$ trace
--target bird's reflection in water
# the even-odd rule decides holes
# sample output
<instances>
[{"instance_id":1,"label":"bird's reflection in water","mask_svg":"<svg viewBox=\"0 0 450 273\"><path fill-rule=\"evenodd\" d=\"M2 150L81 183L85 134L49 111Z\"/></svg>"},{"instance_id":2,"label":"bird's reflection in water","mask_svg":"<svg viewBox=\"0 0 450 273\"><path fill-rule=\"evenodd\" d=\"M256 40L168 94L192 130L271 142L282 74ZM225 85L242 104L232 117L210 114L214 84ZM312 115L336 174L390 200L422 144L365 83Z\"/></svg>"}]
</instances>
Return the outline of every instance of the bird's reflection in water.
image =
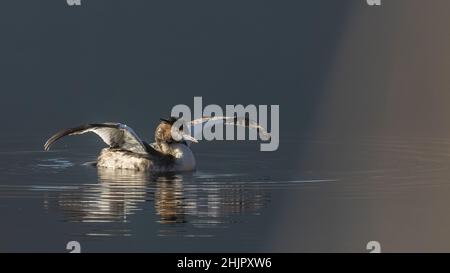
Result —
<instances>
[{"instance_id":1,"label":"bird's reflection in water","mask_svg":"<svg viewBox=\"0 0 450 273\"><path fill-rule=\"evenodd\" d=\"M103 228L105 229L84 235L122 235L115 228L115 224L121 224L121 231L125 230L127 235L133 236L131 216L135 214L146 217L153 217L160 225L158 236L168 236L185 232L189 227L197 229L204 228L224 227L234 221L229 216L247 214L257 214L268 200L267 192L257 187L246 187L245 183L213 182L209 179L201 179L192 174L177 174L151 175L145 172L141 172L122 170L113 170L105 168L98 168L98 183L92 184L85 184L76 191L58 193L58 205L63 211L68 222L94 223L104 223L100 226L96 224L95 229ZM145 204L150 201L150 207Z\"/></svg>"},{"instance_id":2,"label":"bird's reflection in water","mask_svg":"<svg viewBox=\"0 0 450 273\"><path fill-rule=\"evenodd\" d=\"M59 206L64 210L69 221L76 222L127 222L127 216L140 209L140 204L146 200L146 185L149 180L148 175L144 172L140 172L121 170L117 170L102 168L98 168L98 184L84 184L79 191L64 192L60 195L59 202Z\"/></svg>"},{"instance_id":3,"label":"bird's reflection in water","mask_svg":"<svg viewBox=\"0 0 450 273\"><path fill-rule=\"evenodd\" d=\"M159 222L163 224L181 223L185 223L185 200L183 194L182 176L162 176L156 178L155 201L155 206L156 214L159 215Z\"/></svg>"}]
</instances>

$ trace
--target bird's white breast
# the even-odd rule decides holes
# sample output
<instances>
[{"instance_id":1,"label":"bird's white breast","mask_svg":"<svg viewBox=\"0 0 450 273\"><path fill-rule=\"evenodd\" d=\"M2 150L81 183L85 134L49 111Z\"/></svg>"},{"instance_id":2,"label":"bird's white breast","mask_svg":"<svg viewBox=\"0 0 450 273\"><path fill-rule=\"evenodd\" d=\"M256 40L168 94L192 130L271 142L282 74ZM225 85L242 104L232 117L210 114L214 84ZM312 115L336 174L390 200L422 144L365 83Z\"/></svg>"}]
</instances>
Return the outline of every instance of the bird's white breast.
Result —
<instances>
[{"instance_id":1,"label":"bird's white breast","mask_svg":"<svg viewBox=\"0 0 450 273\"><path fill-rule=\"evenodd\" d=\"M192 151L189 146L182 144L177 144L170 144L170 146L171 154L177 159L175 164L175 168L179 171L190 171L195 170L196 166L196 161Z\"/></svg>"}]
</instances>

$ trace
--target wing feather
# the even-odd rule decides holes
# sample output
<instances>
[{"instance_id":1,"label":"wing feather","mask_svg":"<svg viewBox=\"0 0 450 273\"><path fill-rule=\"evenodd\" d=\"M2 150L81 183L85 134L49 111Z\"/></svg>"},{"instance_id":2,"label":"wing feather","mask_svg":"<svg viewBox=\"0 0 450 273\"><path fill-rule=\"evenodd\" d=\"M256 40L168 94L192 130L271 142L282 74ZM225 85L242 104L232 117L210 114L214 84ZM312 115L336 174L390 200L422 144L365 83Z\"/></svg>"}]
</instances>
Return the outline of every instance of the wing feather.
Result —
<instances>
[{"instance_id":1,"label":"wing feather","mask_svg":"<svg viewBox=\"0 0 450 273\"><path fill-rule=\"evenodd\" d=\"M260 138L263 140L269 140L271 136L270 135L265 128L256 122L245 117L241 117L233 116L235 117L225 116L215 116L213 117L204 117L197 119L191 121L191 122L187 123L191 133L193 133L194 138L195 137L202 133L202 128L210 126L219 125L225 125L245 127L252 129L256 129L259 133Z\"/></svg>"},{"instance_id":2,"label":"wing feather","mask_svg":"<svg viewBox=\"0 0 450 273\"><path fill-rule=\"evenodd\" d=\"M50 138L47 141L44 146L45 150L49 150L52 145L57 141L62 138L69 135L78 135L87 133L92 132L98 135L105 143L111 147L118 148L138 153L145 154L147 153L146 148L142 141L133 130L129 127L123 124L119 123L100 123L96 124L87 124L72 128L62 130L58 132Z\"/></svg>"}]
</instances>

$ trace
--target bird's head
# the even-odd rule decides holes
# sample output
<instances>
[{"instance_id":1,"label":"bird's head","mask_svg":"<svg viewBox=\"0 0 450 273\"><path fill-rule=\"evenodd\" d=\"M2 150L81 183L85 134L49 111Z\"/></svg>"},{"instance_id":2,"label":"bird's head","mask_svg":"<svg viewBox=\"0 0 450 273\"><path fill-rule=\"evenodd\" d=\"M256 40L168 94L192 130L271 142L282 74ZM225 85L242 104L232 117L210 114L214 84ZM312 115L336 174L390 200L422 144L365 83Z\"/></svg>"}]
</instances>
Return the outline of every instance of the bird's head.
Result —
<instances>
[{"instance_id":1,"label":"bird's head","mask_svg":"<svg viewBox=\"0 0 450 273\"><path fill-rule=\"evenodd\" d=\"M165 119L161 118L161 120L155 132L155 141L158 143L169 143L167 144L176 143L186 143L188 141L195 143L199 143L195 138L191 136L188 130L185 126L187 126L180 119L173 117L169 117L171 118Z\"/></svg>"}]
</instances>

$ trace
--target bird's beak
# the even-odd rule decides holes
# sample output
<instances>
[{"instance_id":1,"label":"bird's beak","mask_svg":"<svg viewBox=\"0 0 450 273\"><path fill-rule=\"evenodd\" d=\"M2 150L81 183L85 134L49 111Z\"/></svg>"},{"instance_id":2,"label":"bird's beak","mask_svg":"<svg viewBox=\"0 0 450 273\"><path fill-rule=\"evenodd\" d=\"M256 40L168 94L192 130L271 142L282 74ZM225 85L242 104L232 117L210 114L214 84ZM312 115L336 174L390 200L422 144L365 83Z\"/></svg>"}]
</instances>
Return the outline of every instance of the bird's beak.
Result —
<instances>
[{"instance_id":1,"label":"bird's beak","mask_svg":"<svg viewBox=\"0 0 450 273\"><path fill-rule=\"evenodd\" d=\"M194 143L198 143L198 140L191 136L190 134L182 133L182 136L183 140L188 141L190 141Z\"/></svg>"}]
</instances>

